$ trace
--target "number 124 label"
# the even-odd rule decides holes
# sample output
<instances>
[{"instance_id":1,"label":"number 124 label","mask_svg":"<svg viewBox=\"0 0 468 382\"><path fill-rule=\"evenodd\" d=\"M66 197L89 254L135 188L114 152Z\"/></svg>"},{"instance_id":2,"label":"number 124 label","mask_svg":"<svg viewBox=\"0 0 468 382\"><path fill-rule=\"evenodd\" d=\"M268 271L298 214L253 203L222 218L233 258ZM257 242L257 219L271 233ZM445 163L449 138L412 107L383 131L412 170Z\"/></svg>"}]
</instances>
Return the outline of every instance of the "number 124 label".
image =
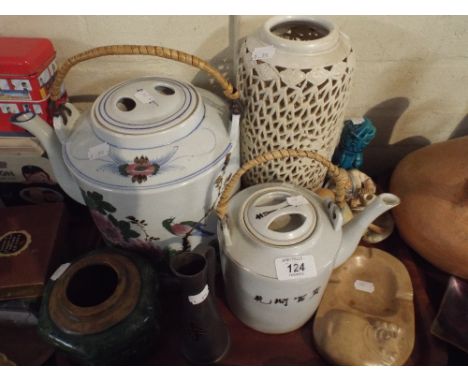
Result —
<instances>
[{"instance_id":1,"label":"number 124 label","mask_svg":"<svg viewBox=\"0 0 468 382\"><path fill-rule=\"evenodd\" d=\"M275 261L277 276L279 280L297 279L315 277L317 274L315 262L313 256L296 256L292 257L278 258Z\"/></svg>"}]
</instances>

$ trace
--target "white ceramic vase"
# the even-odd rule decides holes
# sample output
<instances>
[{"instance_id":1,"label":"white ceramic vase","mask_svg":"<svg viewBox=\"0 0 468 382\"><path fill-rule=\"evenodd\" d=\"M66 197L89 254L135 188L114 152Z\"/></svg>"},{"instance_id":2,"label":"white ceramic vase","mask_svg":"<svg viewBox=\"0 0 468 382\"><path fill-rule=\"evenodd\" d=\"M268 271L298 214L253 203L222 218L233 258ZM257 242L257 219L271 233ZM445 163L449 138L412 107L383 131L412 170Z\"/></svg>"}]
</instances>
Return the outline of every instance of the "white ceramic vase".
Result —
<instances>
[{"instance_id":1,"label":"white ceramic vase","mask_svg":"<svg viewBox=\"0 0 468 382\"><path fill-rule=\"evenodd\" d=\"M244 108L241 129L241 160L245 162L266 151L288 148L316 151L329 160L339 140L342 128L345 108L348 102L354 63L354 54L347 36L339 31L338 27L329 21L308 16L278 16L269 19L255 34L246 38L241 44L237 80ZM257 167L244 176L244 183L249 185L273 181L282 181L313 189L320 187L325 176L325 170L319 163L286 160L279 162L271 162Z\"/></svg>"}]
</instances>

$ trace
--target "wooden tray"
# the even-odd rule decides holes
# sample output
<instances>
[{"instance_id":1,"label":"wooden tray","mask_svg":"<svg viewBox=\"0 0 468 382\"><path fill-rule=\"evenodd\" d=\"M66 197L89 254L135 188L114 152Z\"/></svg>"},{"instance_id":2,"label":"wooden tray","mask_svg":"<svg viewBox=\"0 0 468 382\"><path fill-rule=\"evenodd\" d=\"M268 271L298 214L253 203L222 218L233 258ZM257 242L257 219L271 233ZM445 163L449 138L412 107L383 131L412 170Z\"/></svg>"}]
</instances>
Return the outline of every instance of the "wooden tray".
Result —
<instances>
[{"instance_id":1,"label":"wooden tray","mask_svg":"<svg viewBox=\"0 0 468 382\"><path fill-rule=\"evenodd\" d=\"M375 248L358 247L350 259L333 272L315 317L313 328L313 334L317 350L332 363L340 365L403 365L411 354L415 339L415 325L413 299L413 291L409 274L403 264L389 253Z\"/></svg>"}]
</instances>

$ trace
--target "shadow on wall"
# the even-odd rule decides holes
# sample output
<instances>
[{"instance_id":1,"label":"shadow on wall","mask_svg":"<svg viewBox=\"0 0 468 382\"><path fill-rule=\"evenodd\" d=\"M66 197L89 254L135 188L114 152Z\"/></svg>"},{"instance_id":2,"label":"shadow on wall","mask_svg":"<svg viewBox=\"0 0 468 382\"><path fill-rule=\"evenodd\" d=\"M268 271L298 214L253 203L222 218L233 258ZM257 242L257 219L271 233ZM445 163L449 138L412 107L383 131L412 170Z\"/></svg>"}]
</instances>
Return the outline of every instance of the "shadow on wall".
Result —
<instances>
[{"instance_id":1,"label":"shadow on wall","mask_svg":"<svg viewBox=\"0 0 468 382\"><path fill-rule=\"evenodd\" d=\"M411 152L431 144L430 140L420 135L409 137L391 144L390 141L393 132L398 121L408 108L410 103L408 99L404 97L397 97L385 101L373 107L365 113L365 117L370 118L377 129L377 133L375 138L365 150L364 154L365 158L363 167L363 171L371 176L374 176L392 171L399 161ZM448 139L453 139L468 135L468 115L466 115L453 131Z\"/></svg>"},{"instance_id":2,"label":"shadow on wall","mask_svg":"<svg viewBox=\"0 0 468 382\"><path fill-rule=\"evenodd\" d=\"M390 145L392 134L398 121L408 108L410 103L407 97L396 97L385 101L373 107L365 113L365 117L369 118L377 128L377 132L376 136L369 146L365 149L363 171L371 176L375 176L379 174L391 171L402 158L411 152L425 146L431 144L431 141L422 136L415 136L403 139Z\"/></svg>"},{"instance_id":3,"label":"shadow on wall","mask_svg":"<svg viewBox=\"0 0 468 382\"><path fill-rule=\"evenodd\" d=\"M453 131L450 136L449 139L453 139L468 135L468 113L463 119L457 126Z\"/></svg>"},{"instance_id":4,"label":"shadow on wall","mask_svg":"<svg viewBox=\"0 0 468 382\"><path fill-rule=\"evenodd\" d=\"M210 64L214 67L229 81L234 85L235 81L233 70L233 65L231 57L232 53L230 48L226 48L215 56L210 60ZM203 88L227 100L220 86L214 78L203 71L199 71L194 78L192 82L193 85L198 87Z\"/></svg>"},{"instance_id":5,"label":"shadow on wall","mask_svg":"<svg viewBox=\"0 0 468 382\"><path fill-rule=\"evenodd\" d=\"M235 30L235 21L230 15L228 28L220 28L211 34L211 38L207 38L205 44L211 44L218 34L228 34L229 46L221 51L212 58L209 63L214 67L229 81L235 86L236 82L235 74L236 65L233 61L236 59L238 50L242 39L238 39L238 31ZM194 77L192 83L196 86L207 89L208 91L212 92L225 99L225 97L221 88L217 82L205 72L201 71Z\"/></svg>"}]
</instances>

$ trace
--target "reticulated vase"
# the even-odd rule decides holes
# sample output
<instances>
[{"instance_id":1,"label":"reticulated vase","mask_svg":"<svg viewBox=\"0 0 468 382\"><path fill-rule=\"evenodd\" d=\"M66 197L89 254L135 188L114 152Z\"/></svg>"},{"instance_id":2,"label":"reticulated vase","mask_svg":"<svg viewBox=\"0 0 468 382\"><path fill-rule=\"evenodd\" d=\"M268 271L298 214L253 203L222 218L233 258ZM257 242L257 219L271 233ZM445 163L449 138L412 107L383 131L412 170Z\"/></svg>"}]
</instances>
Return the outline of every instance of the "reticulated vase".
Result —
<instances>
[{"instance_id":1,"label":"reticulated vase","mask_svg":"<svg viewBox=\"0 0 468 382\"><path fill-rule=\"evenodd\" d=\"M287 148L300 149L316 151L330 160L339 141L343 124L344 112L348 102L354 63L354 54L348 37L340 31L337 26L329 21L308 16L278 16L268 19L265 23L254 35L248 37L241 43L237 81L244 108L241 129L241 159L245 162L266 151ZM256 168L244 175L244 185L250 185L273 181L282 181L313 189L322 186L326 171L320 164L307 162L303 160L272 161Z\"/></svg>"}]
</instances>

